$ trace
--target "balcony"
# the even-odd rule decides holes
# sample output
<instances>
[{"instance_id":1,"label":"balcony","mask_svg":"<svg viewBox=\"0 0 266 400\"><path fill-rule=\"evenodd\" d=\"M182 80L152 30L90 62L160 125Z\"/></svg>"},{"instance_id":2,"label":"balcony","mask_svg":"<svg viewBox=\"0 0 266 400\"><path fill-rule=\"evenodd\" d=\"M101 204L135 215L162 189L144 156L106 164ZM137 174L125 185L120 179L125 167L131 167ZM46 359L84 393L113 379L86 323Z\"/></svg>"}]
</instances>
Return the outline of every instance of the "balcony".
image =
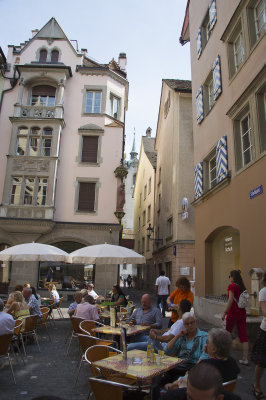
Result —
<instances>
[{"instance_id":1,"label":"balcony","mask_svg":"<svg viewBox=\"0 0 266 400\"><path fill-rule=\"evenodd\" d=\"M56 118L63 119L64 109L63 110L63 105L49 106L27 105L23 105L15 104L14 109L14 117L18 118L41 119L52 119Z\"/></svg>"}]
</instances>

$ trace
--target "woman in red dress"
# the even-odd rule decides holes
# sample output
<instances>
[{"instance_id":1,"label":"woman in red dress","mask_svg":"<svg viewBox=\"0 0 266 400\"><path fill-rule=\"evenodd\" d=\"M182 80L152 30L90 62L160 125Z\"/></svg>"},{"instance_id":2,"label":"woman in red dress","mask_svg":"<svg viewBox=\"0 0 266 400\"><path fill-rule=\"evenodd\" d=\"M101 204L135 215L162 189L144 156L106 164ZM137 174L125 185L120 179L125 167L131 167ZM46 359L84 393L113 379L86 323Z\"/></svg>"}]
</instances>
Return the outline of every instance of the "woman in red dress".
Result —
<instances>
[{"instance_id":1,"label":"woman in red dress","mask_svg":"<svg viewBox=\"0 0 266 400\"><path fill-rule=\"evenodd\" d=\"M239 339L242 344L242 349L243 351L241 360L239 360L240 364L248 365L248 340L246 328L246 312L245 308L238 308L238 301L241 293L246 289L239 271L237 270L232 270L229 277L231 282L228 288L228 301L224 312L222 316L222 320L226 319L226 330L231 333L235 324L237 327L238 335Z\"/></svg>"}]
</instances>

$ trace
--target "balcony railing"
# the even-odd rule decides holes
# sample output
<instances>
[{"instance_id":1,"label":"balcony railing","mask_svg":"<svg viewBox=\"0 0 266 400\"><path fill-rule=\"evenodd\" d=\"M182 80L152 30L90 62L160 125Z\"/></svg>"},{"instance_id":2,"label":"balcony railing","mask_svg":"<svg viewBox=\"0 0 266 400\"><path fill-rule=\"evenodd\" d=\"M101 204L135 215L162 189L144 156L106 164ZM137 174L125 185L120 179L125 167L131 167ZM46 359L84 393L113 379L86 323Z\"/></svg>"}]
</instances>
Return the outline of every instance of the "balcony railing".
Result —
<instances>
[{"instance_id":1,"label":"balcony railing","mask_svg":"<svg viewBox=\"0 0 266 400\"><path fill-rule=\"evenodd\" d=\"M62 105L52 106L54 107L49 106L23 105L15 105L14 116L15 117L28 118L35 119L44 119L63 118L63 114L64 112L63 107Z\"/></svg>"}]
</instances>

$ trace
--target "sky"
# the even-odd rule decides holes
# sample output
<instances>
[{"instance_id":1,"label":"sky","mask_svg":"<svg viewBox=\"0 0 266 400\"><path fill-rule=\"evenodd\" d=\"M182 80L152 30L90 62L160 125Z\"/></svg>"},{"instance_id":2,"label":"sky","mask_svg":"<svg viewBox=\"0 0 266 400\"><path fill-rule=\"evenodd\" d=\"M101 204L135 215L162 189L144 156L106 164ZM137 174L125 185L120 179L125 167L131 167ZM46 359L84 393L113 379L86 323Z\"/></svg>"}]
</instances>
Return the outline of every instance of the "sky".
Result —
<instances>
[{"instance_id":1,"label":"sky","mask_svg":"<svg viewBox=\"0 0 266 400\"><path fill-rule=\"evenodd\" d=\"M136 132L136 150L139 154L141 140L141 136L145 136L147 127L152 127L152 136L156 136L156 130L161 91L162 79L191 79L189 44L181 47L179 40L185 13L187 0L81 0L74 2L70 0L46 0L38 2L34 0L0 0L0 13L1 17L0 32L0 45L6 55L8 44L18 45L31 37L31 29L40 29L54 16L65 33L70 40L77 40L79 49L84 48L88 49L88 56L101 63L107 63L113 58L117 61L120 52L125 52L127 56L127 78L129 82L129 97L128 110L126 114L126 158L129 159L133 141L133 132Z\"/></svg>"}]
</instances>

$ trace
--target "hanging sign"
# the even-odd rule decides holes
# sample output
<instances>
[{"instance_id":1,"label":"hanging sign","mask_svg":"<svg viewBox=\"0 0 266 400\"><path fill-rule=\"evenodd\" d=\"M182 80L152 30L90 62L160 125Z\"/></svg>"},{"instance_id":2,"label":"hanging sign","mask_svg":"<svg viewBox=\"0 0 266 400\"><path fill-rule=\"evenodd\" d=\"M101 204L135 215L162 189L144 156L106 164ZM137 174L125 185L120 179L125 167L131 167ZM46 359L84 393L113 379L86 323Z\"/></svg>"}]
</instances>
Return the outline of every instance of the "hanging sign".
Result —
<instances>
[{"instance_id":1,"label":"hanging sign","mask_svg":"<svg viewBox=\"0 0 266 400\"><path fill-rule=\"evenodd\" d=\"M263 193L263 186L261 185L256 188L250 191L250 199L252 199L257 196Z\"/></svg>"}]
</instances>

